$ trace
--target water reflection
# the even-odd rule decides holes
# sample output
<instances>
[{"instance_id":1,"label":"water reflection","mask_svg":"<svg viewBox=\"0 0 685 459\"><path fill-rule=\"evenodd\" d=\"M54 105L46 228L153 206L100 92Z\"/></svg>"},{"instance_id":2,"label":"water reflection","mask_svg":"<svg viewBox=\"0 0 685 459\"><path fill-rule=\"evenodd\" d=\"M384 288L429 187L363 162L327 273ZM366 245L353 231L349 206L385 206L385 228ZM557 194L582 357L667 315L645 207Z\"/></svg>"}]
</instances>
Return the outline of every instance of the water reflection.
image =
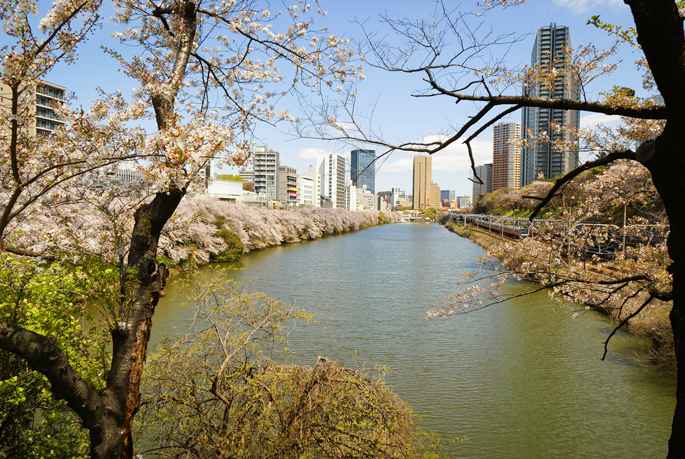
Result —
<instances>
[{"instance_id":1,"label":"water reflection","mask_svg":"<svg viewBox=\"0 0 685 459\"><path fill-rule=\"evenodd\" d=\"M320 240L271 248L246 255L226 276L242 280L255 280L254 288L314 312L326 328L301 324L290 334L290 344L303 364L312 364L318 354L348 365L388 365L394 370L387 378L397 391L422 417L421 424L448 439L469 438L449 448L454 457L490 458L665 457L675 399L675 379L657 374L651 368L636 364L631 354L644 351L644 343L625 333L614 336L607 361L600 361L609 321L593 311L571 321L572 307L561 307L542 291L473 313L444 319L424 320L426 309L454 292L463 272L472 269L475 259L484 253L479 247L437 225L394 224ZM178 307L184 294L178 278L171 283L155 317L153 342L161 333L184 329L190 311Z\"/></svg>"}]
</instances>

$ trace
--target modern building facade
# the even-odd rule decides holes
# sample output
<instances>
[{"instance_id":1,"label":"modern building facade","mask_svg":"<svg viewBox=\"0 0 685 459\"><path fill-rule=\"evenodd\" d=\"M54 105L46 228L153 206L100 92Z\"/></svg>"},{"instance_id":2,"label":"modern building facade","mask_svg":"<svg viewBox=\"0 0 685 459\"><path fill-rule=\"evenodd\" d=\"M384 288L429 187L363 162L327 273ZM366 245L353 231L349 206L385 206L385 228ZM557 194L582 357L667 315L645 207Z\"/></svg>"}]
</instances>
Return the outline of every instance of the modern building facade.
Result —
<instances>
[{"instance_id":1,"label":"modern building facade","mask_svg":"<svg viewBox=\"0 0 685 459\"><path fill-rule=\"evenodd\" d=\"M433 207L438 209L442 206L441 195L441 191L439 187L435 182L431 182L431 195L428 203L428 207Z\"/></svg>"},{"instance_id":2,"label":"modern building facade","mask_svg":"<svg viewBox=\"0 0 685 459\"><path fill-rule=\"evenodd\" d=\"M484 195L493 191L492 185L493 173L493 164L492 163L476 166L476 173L483 183L480 183L476 177L472 177L473 183L473 191L472 202L475 203L479 196Z\"/></svg>"},{"instance_id":3,"label":"modern building facade","mask_svg":"<svg viewBox=\"0 0 685 459\"><path fill-rule=\"evenodd\" d=\"M297 187L297 205L301 207L317 207L319 202L319 196L318 198L316 179L303 174L298 176Z\"/></svg>"},{"instance_id":4,"label":"modern building facade","mask_svg":"<svg viewBox=\"0 0 685 459\"><path fill-rule=\"evenodd\" d=\"M64 103L66 94L66 88L52 83L40 81L36 89L36 104L29 107L29 115L35 115L35 124L33 123L23 131L30 136L43 135L49 135L59 126L64 125L64 121L56 114L55 108ZM4 112L11 112L12 104L11 105L12 94L9 86L0 83L0 109Z\"/></svg>"},{"instance_id":5,"label":"modern building facade","mask_svg":"<svg viewBox=\"0 0 685 459\"><path fill-rule=\"evenodd\" d=\"M440 195L440 199L443 203L446 200L450 202L456 202L456 191L454 190L441 190Z\"/></svg>"},{"instance_id":6,"label":"modern building facade","mask_svg":"<svg viewBox=\"0 0 685 459\"><path fill-rule=\"evenodd\" d=\"M279 161L279 153L271 150L267 150L266 146L256 148L253 162L254 182L254 192L258 194L263 193L266 199L276 201L278 197Z\"/></svg>"},{"instance_id":7,"label":"modern building facade","mask_svg":"<svg viewBox=\"0 0 685 459\"><path fill-rule=\"evenodd\" d=\"M346 209L345 172L345 157L333 153L329 153L318 156L317 163L318 172L321 177L321 194L330 200L330 207L335 208Z\"/></svg>"},{"instance_id":8,"label":"modern building facade","mask_svg":"<svg viewBox=\"0 0 685 459\"><path fill-rule=\"evenodd\" d=\"M243 182L253 182L254 180L254 169L251 167L247 167L241 170L240 170L238 175L243 179Z\"/></svg>"},{"instance_id":9,"label":"modern building facade","mask_svg":"<svg viewBox=\"0 0 685 459\"><path fill-rule=\"evenodd\" d=\"M36 102L36 125L35 127L37 135L47 135L51 133L58 127L64 124L64 121L60 120L54 109L54 108L65 101L66 90L64 87L42 81L37 87Z\"/></svg>"},{"instance_id":10,"label":"modern building facade","mask_svg":"<svg viewBox=\"0 0 685 459\"><path fill-rule=\"evenodd\" d=\"M365 190L369 190L373 193L375 193L375 162L376 158L375 154L375 150L365 150L359 149L351 151L350 158L350 179L355 187Z\"/></svg>"},{"instance_id":11,"label":"modern building facade","mask_svg":"<svg viewBox=\"0 0 685 459\"><path fill-rule=\"evenodd\" d=\"M295 168L287 166L279 166L278 183L278 193L277 200L281 203L291 206L296 206L298 203L298 175Z\"/></svg>"},{"instance_id":12,"label":"modern building facade","mask_svg":"<svg viewBox=\"0 0 685 459\"><path fill-rule=\"evenodd\" d=\"M321 176L318 172L317 168L312 166L308 166L310 167L301 175L312 179L314 184L314 207L320 207L321 203L320 199L321 195Z\"/></svg>"},{"instance_id":13,"label":"modern building facade","mask_svg":"<svg viewBox=\"0 0 685 459\"><path fill-rule=\"evenodd\" d=\"M415 156L413 160L413 200L412 205L414 209L417 209L430 207L430 203L432 195L432 157L428 156Z\"/></svg>"},{"instance_id":14,"label":"modern building facade","mask_svg":"<svg viewBox=\"0 0 685 459\"><path fill-rule=\"evenodd\" d=\"M579 111L530 107L524 107L522 115L522 138L532 140L532 145L522 150L521 171L521 187L540 177L547 179L567 173L578 165L578 149L555 149L550 142L536 142L534 139L544 132L548 134L551 141L558 140L573 142L577 138L575 134L579 126ZM531 56L531 66L548 66L563 71L551 86L540 83L524 84L523 95L527 96L558 99L579 99L579 87L568 67L566 49L571 47L570 31L568 27L552 25L538 29ZM561 127L555 130L554 125Z\"/></svg>"},{"instance_id":15,"label":"modern building facade","mask_svg":"<svg viewBox=\"0 0 685 459\"><path fill-rule=\"evenodd\" d=\"M520 144L521 134L521 124L517 122L503 122L495 125L493 131L493 190L504 188L520 188L521 152Z\"/></svg>"}]
</instances>

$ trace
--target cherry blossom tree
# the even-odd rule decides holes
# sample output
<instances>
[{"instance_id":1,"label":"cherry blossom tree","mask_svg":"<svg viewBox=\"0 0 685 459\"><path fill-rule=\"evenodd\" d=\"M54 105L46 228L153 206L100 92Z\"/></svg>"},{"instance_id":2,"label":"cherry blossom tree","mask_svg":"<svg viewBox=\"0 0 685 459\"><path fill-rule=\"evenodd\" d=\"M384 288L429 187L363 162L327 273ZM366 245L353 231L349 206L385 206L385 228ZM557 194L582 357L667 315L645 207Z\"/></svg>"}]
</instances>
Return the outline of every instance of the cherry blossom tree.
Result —
<instances>
[{"instance_id":1,"label":"cherry blossom tree","mask_svg":"<svg viewBox=\"0 0 685 459\"><path fill-rule=\"evenodd\" d=\"M664 250L654 254L660 265L633 265L634 272L619 271L603 281L608 293L626 288L639 290L646 294L645 307L655 298L672 301L670 320L673 331L678 377L677 402L669 445L669 458L685 457L685 209L680 200L685 193L682 171L685 166L685 127L682 120L685 66L685 34L683 29L682 2L671 0L624 0L631 10L635 25L626 28L593 16L590 22L616 38L617 43L635 47L642 57L636 62L644 80L644 91L654 94L639 98L634 90L617 86L604 92L598 100L589 100L584 88L599 77L610 74L617 66L611 59L616 47L605 50L586 45L567 50L563 58L580 89L580 98L545 98L526 95L521 89L528 85L555 85L561 69L553 63L513 69L495 57L497 44L506 48L515 37L496 36L473 24L471 19L487 20L487 9L519 4L525 1L481 1L482 11L475 15L457 13L438 1L431 21L384 19L390 30L397 35L400 45L394 46L373 32L367 33L362 48L367 64L395 73L421 75L426 86L414 96L452 98L458 105L467 102L480 106L464 125L446 128L428 142L394 142L386 140L355 107L352 88L340 105L327 104L316 111L313 106L294 128L301 137L314 137L375 144L390 152L399 150L435 154L457 142L465 143L474 167L470 144L478 135L498 121L524 107L534 107L584 111L623 117L623 127L611 132L601 130L593 133L569 132L574 137L586 137L589 142L596 140L597 159L589 161L556 180L545 197L538 201L533 218L583 172L619 161L639 163L649 176L663 204L670 230ZM551 132L535 141L551 143L562 149L579 145L565 145ZM599 188L594 192L603 193L609 188Z\"/></svg>"},{"instance_id":2,"label":"cherry blossom tree","mask_svg":"<svg viewBox=\"0 0 685 459\"><path fill-rule=\"evenodd\" d=\"M35 20L39 8L33 0L2 0L0 13L5 33L13 44L2 47L2 83L11 89L11 107L0 115L1 177L0 243L4 249L27 255L38 255L12 245L14 224L42 206L70 198L64 194L69 182L91 172L122 160L137 160L156 191L129 212L133 219L123 248L124 259L110 332L112 345L111 361L104 388L99 390L78 372L53 338L30 330L15 322L0 322L0 348L26 360L30 367L48 377L54 397L65 400L89 431L92 458L133 458L131 426L140 401L139 386L156 303L162 295L168 269L156 260L160 233L187 192L193 189L208 162L217 159L219 164L238 164L246 160L250 147L237 137L256 120L289 119L288 111L275 112L275 100L298 83L316 87L360 75L361 70L350 63L351 53L345 41L314 27L314 17L324 14L315 0L312 4L296 4L275 14L252 0L217 2L181 0L156 3L128 0L114 2L119 9L114 19L126 28L118 35L122 45L136 45L138 52L132 59L115 48L106 51L120 62L125 74L138 81L139 87L128 102L119 94L103 94L88 111L72 110L67 103L55 108L66 123L48 138L29 135L34 122L35 90L54 65L74 61L77 44L97 27L101 1L58 0L40 21ZM138 127L142 119L153 119L157 127L152 133ZM103 192L101 204L112 197Z\"/></svg>"}]
</instances>

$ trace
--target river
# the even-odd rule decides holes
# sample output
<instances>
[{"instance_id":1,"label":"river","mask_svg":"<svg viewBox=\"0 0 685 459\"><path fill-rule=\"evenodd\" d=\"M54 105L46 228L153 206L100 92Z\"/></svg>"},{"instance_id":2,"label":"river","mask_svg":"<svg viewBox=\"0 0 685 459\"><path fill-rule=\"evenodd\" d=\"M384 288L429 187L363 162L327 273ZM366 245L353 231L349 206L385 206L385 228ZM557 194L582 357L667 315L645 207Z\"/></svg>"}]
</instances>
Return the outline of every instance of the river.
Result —
<instances>
[{"instance_id":1,"label":"river","mask_svg":"<svg viewBox=\"0 0 685 459\"><path fill-rule=\"evenodd\" d=\"M483 249L437 225L421 224L392 224L338 236L269 248L244 255L227 276L243 280L256 279L252 288L265 291L274 298L292 302L314 313L325 327L299 324L288 339L302 364L313 364L319 355L347 365L385 365L393 369L386 379L420 416L422 426L451 442L447 451L456 458L665 458L675 402L675 379L634 358L646 353L647 344L622 331L613 338L607 360L601 361L603 342L613 326L603 315L589 311L572 320L576 305L561 306L542 292L468 314L425 321L426 310L457 290L463 272L473 270ZM161 333L173 334L185 327L191 311L178 307L185 296L178 277L167 288L167 297L159 304L154 321L152 346ZM509 288L522 288L520 283Z\"/></svg>"}]
</instances>

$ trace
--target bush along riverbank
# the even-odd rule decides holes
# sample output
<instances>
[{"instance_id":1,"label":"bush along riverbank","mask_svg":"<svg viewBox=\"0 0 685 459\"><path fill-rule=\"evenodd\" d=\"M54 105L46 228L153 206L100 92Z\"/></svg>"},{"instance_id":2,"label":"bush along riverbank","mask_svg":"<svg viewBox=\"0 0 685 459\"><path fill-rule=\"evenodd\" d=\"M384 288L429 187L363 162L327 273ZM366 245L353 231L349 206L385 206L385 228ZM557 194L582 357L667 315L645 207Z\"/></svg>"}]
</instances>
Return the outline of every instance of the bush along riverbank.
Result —
<instances>
[{"instance_id":1,"label":"bush along riverbank","mask_svg":"<svg viewBox=\"0 0 685 459\"><path fill-rule=\"evenodd\" d=\"M631 317L644 303L647 293L640 293L632 297L628 296L603 302L600 294L588 296L588 301L583 303L588 307L603 313L616 321L616 325L628 319L624 327L633 334L639 337L651 340L652 345L650 355L652 361L673 372L676 364L673 340L673 334L669 316L672 303L653 299L649 306L633 317ZM532 239L519 242L508 242L481 231L461 227L448 222L443 225L450 231L479 245L490 255L497 258L508 270L519 273L536 273L536 275L521 275L527 280L541 284L546 284L539 274L548 270L547 264L551 258L559 258L558 248L550 247ZM596 282L601 282L608 277L613 268L610 263L600 264L588 262L586 266ZM564 276L564 272L554 272L555 276Z\"/></svg>"},{"instance_id":2,"label":"bush along riverbank","mask_svg":"<svg viewBox=\"0 0 685 459\"><path fill-rule=\"evenodd\" d=\"M286 211L265 209L222 201L207 197L199 197L183 201L165 228L159 243L159 254L171 265L196 264L200 265L215 262L235 261L245 252L289 242L295 242L358 230L377 225L396 222L402 218L399 213L385 213L377 211L346 211L341 209L309 208Z\"/></svg>"}]
</instances>

